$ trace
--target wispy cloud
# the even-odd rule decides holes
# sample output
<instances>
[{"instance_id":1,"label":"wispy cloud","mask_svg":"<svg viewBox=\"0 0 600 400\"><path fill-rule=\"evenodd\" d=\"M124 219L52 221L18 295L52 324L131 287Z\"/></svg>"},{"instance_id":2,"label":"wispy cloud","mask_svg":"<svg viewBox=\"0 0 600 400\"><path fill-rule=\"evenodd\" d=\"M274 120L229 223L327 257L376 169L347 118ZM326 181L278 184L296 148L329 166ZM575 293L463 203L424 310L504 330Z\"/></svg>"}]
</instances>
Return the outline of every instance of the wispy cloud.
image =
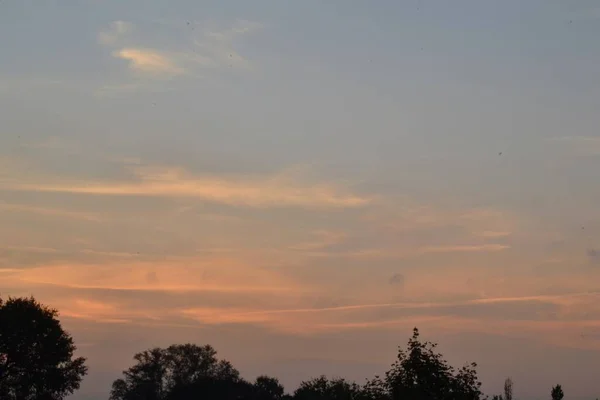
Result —
<instances>
[{"instance_id":1,"label":"wispy cloud","mask_svg":"<svg viewBox=\"0 0 600 400\"><path fill-rule=\"evenodd\" d=\"M98 34L98 41L101 45L112 49L112 57L129 61L129 68L140 77L146 79L179 77L183 76L194 77L202 77L205 71L217 68L246 68L250 67L250 62L235 50L233 44L237 37L256 31L262 25L244 20L238 20L231 27L224 29L215 28L214 24L185 21L178 21L177 24L171 23L152 24L153 30L160 29L166 44L158 46L149 39L154 31L148 31L144 24L135 25L125 21L116 21L111 24L110 28ZM121 89L120 93L134 91L140 87L140 82L136 84L126 83L108 86ZM139 34L131 35L134 31Z\"/></svg>"},{"instance_id":2,"label":"wispy cloud","mask_svg":"<svg viewBox=\"0 0 600 400\"><path fill-rule=\"evenodd\" d=\"M172 77L184 74L186 71L184 67L178 64L176 57L172 49L158 49L151 46L146 46L140 45L140 38L130 38L131 34L136 28L131 22L123 21L114 21L106 31L103 31L98 34L98 42L103 46L115 49L111 53L113 57L127 61L129 67L133 72L143 74L140 76L145 78L162 77ZM117 87L127 91L135 90L140 87L140 82L115 85L107 85L110 87Z\"/></svg>"},{"instance_id":3,"label":"wispy cloud","mask_svg":"<svg viewBox=\"0 0 600 400\"><path fill-rule=\"evenodd\" d=\"M181 315L205 324L241 324L262 325L278 331L300 334L305 333L317 333L330 330L374 329L401 324L409 325L417 321L441 322L440 318L451 326L458 321L468 322L470 329L479 330L487 323L498 324L506 320L511 328L527 326L531 330L540 330L557 323L556 314L563 307L575 301L579 304L594 304L598 299L598 293L575 293L562 296L532 296L476 299L457 302L422 302L400 303L361 304L320 308L256 309L238 307L194 307L178 310ZM593 321L569 320L577 327ZM568 326L568 319L560 322ZM566 314L561 314L563 318L568 318Z\"/></svg>"},{"instance_id":4,"label":"wispy cloud","mask_svg":"<svg viewBox=\"0 0 600 400\"><path fill-rule=\"evenodd\" d=\"M129 65L132 70L152 74L164 74L168 76L177 76L185 73L185 69L177 65L175 61L168 56L152 49L130 48L125 48L112 53L116 57L129 61Z\"/></svg>"},{"instance_id":5,"label":"wispy cloud","mask_svg":"<svg viewBox=\"0 0 600 400\"><path fill-rule=\"evenodd\" d=\"M27 246L22 246L7 245L0 247L0 250L7 250L19 252L35 253L50 254L58 253L57 249L47 247Z\"/></svg>"},{"instance_id":6,"label":"wispy cloud","mask_svg":"<svg viewBox=\"0 0 600 400\"><path fill-rule=\"evenodd\" d=\"M182 261L171 260L168 264L141 262L116 263L85 266L72 264L26 268L12 276L12 281L5 284L32 286L55 286L67 289L85 289L133 291L145 292L149 291L164 292L206 292L239 294L244 293L296 293L306 289L273 271L250 268L239 260L216 256L206 260L187 260L192 266L185 265Z\"/></svg>"},{"instance_id":7,"label":"wispy cloud","mask_svg":"<svg viewBox=\"0 0 600 400\"><path fill-rule=\"evenodd\" d=\"M480 305L512 303L546 302L559 305L568 304L571 299L583 299L589 301L593 301L600 296L600 292L592 293L584 292L586 293L573 293L552 296L546 295L511 297L500 297L473 299L464 301L446 302L413 302L361 304L316 308L303 308L281 309L266 310L232 309L235 313L279 315L282 314L328 314L341 312L384 309L388 308L397 309L439 309L450 308L474 305Z\"/></svg>"},{"instance_id":8,"label":"wispy cloud","mask_svg":"<svg viewBox=\"0 0 600 400\"><path fill-rule=\"evenodd\" d=\"M17 273L21 270L14 268L0 268L0 274L10 274Z\"/></svg>"},{"instance_id":9,"label":"wispy cloud","mask_svg":"<svg viewBox=\"0 0 600 400\"><path fill-rule=\"evenodd\" d=\"M246 177L195 176L181 168L133 167L133 171L138 181L130 182L81 182L77 181L65 182L59 180L54 183L45 182L33 183L6 183L3 188L24 191L55 192L95 195L130 196L181 197L189 197L236 206L259 207L296 207L319 208L361 207L371 202L371 198L353 194L333 183L314 183L298 181L284 173L273 176Z\"/></svg>"},{"instance_id":10,"label":"wispy cloud","mask_svg":"<svg viewBox=\"0 0 600 400\"><path fill-rule=\"evenodd\" d=\"M420 249L420 252L425 253L445 253L468 252L468 253L475 252L495 252L505 250L510 248L510 246L501 244L479 244L475 245L450 245L430 246L426 246Z\"/></svg>"},{"instance_id":11,"label":"wispy cloud","mask_svg":"<svg viewBox=\"0 0 600 400\"><path fill-rule=\"evenodd\" d=\"M100 217L92 213L88 213L72 211L61 209L34 206L18 204L0 203L0 213L3 211L8 211L14 213L29 213L58 218L69 218L78 219L97 222L101 221Z\"/></svg>"},{"instance_id":12,"label":"wispy cloud","mask_svg":"<svg viewBox=\"0 0 600 400\"><path fill-rule=\"evenodd\" d=\"M379 209L374 209L366 215L365 220L382 231L398 234L397 233L435 229L452 226L466 233L480 237L498 237L509 234L517 228L520 222L512 213L492 208L478 208L468 209L430 204L420 204L411 199L405 198L388 199Z\"/></svg>"},{"instance_id":13,"label":"wispy cloud","mask_svg":"<svg viewBox=\"0 0 600 400\"><path fill-rule=\"evenodd\" d=\"M127 323L131 322L131 313L120 310L118 305L114 304L81 298L69 298L65 305L61 305L60 317L63 317L90 320L105 323Z\"/></svg>"},{"instance_id":14,"label":"wispy cloud","mask_svg":"<svg viewBox=\"0 0 600 400\"><path fill-rule=\"evenodd\" d=\"M209 27L202 30L202 34L194 39L194 43L199 53L207 59L212 60L215 66L249 68L250 62L236 51L233 44L237 37L252 33L262 28L262 25L258 23L244 20L238 20L233 26L227 29L220 30Z\"/></svg>"}]
</instances>

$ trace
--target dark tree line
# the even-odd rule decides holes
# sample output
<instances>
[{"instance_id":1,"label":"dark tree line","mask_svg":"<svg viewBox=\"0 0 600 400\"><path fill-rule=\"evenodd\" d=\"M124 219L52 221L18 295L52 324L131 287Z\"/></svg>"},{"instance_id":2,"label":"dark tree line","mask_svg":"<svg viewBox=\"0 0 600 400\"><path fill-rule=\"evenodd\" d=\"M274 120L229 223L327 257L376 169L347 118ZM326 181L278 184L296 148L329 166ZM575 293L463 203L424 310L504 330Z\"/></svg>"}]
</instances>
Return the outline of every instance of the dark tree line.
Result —
<instances>
[{"instance_id":1,"label":"dark tree line","mask_svg":"<svg viewBox=\"0 0 600 400\"><path fill-rule=\"evenodd\" d=\"M209 345L182 344L146 350L134 356L135 364L123 372L122 378L115 380L108 400L483 400L488 398L482 394L475 362L457 369L450 365L436 349L437 344L420 339L419 330L415 328L406 348L399 348L396 360L382 377L377 376L360 384L343 379L321 376L302 382L293 393L287 394L277 378L262 375L252 382L245 380L230 362L218 358L216 350ZM4 303L0 297L0 400L61 400L78 389L83 378L87 374L86 359L74 357L75 347L72 337L62 329L55 310L42 305L32 298L10 298ZM513 400L513 384L509 377L505 382L503 395L493 396L492 400ZM556 385L551 392L551 400L563 400L564 394L561 385Z\"/></svg>"},{"instance_id":2,"label":"dark tree line","mask_svg":"<svg viewBox=\"0 0 600 400\"><path fill-rule=\"evenodd\" d=\"M254 382L249 382L241 378L239 373L229 362L217 359L215 350L210 346L185 345L172 345L165 349L156 348L135 355L135 365L123 372L123 378L116 380L113 384L110 400L157 400L228 399L277 400L285 397L284 390L276 378L260 377ZM339 378L331 379L323 376L301 383L291 397L298 400L405 400L479 400L482 395L474 363L457 370L451 366L435 350L436 344L420 341L416 327L406 350L400 349L397 360L383 378L376 377L362 385Z\"/></svg>"}]
</instances>

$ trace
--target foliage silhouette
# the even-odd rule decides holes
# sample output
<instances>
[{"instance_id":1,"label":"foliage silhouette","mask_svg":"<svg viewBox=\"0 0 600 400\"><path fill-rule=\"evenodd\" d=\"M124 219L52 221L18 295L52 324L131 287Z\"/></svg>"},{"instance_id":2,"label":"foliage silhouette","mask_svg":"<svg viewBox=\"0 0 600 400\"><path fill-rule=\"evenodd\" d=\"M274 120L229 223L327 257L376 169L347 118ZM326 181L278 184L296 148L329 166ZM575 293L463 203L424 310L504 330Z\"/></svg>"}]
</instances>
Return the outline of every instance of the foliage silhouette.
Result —
<instances>
[{"instance_id":1,"label":"foliage silhouette","mask_svg":"<svg viewBox=\"0 0 600 400\"><path fill-rule=\"evenodd\" d=\"M475 362L457 370L448 364L439 353L435 352L436 344L429 342L420 342L419 331L415 328L406 350L399 349L397 360L383 378L376 377L362 386L341 378L331 379L321 376L301 383L292 396L285 395L284 389L277 379L263 376L250 383L242 379L238 371L227 361L218 359L212 346L174 345L166 349L155 348L135 355L136 364L124 372L124 378L116 380L113 384L110 400L178 400L199 399L304 400L477 400L482 398Z\"/></svg>"},{"instance_id":2,"label":"foliage silhouette","mask_svg":"<svg viewBox=\"0 0 600 400\"><path fill-rule=\"evenodd\" d=\"M551 396L552 400L562 400L564 397L564 393L560 384L558 384L552 388L551 392Z\"/></svg>"},{"instance_id":3,"label":"foliage silhouette","mask_svg":"<svg viewBox=\"0 0 600 400\"><path fill-rule=\"evenodd\" d=\"M249 384L241 379L239 372L227 361L217 359L215 349L209 345L201 346L189 344L173 345L165 349L156 348L139 353L134 356L136 364L124 372L124 378L116 380L113 384L110 397L111 400L155 400L188 399L194 393L209 393L221 398L239 397L242 393L248 392L247 388Z\"/></svg>"},{"instance_id":4,"label":"foliage silhouette","mask_svg":"<svg viewBox=\"0 0 600 400\"><path fill-rule=\"evenodd\" d=\"M475 362L464 366L458 370L448 364L439 353L435 351L437 344L430 342L420 342L418 329L414 328L413 335L410 339L406 351L399 349L397 360L392 366L383 379L377 377L366 384L366 390L370 397L376 399L386 398L393 400L478 400L482 398L481 385L478 379Z\"/></svg>"},{"instance_id":5,"label":"foliage silhouette","mask_svg":"<svg viewBox=\"0 0 600 400\"><path fill-rule=\"evenodd\" d=\"M71 336L63 330L57 317L58 312L39 303L32 297L30 298L10 298L4 303L0 297L0 399L5 400L60 400L77 390L83 377L88 373L84 358L73 358L76 347Z\"/></svg>"},{"instance_id":6,"label":"foliage silhouette","mask_svg":"<svg viewBox=\"0 0 600 400\"><path fill-rule=\"evenodd\" d=\"M294 393L293 398L296 400L359 400L362 396L362 389L357 383L349 382L342 378L335 378L331 380L324 376L321 376L301 383Z\"/></svg>"},{"instance_id":7,"label":"foliage silhouette","mask_svg":"<svg viewBox=\"0 0 600 400\"><path fill-rule=\"evenodd\" d=\"M284 399L285 395L285 390L277 378L270 377L264 375L257 377L254 383L255 392L255 396L257 400L280 400Z\"/></svg>"},{"instance_id":8,"label":"foliage silhouette","mask_svg":"<svg viewBox=\"0 0 600 400\"><path fill-rule=\"evenodd\" d=\"M504 400L512 400L513 398L513 383L511 378L510 377L506 379L504 385Z\"/></svg>"}]
</instances>

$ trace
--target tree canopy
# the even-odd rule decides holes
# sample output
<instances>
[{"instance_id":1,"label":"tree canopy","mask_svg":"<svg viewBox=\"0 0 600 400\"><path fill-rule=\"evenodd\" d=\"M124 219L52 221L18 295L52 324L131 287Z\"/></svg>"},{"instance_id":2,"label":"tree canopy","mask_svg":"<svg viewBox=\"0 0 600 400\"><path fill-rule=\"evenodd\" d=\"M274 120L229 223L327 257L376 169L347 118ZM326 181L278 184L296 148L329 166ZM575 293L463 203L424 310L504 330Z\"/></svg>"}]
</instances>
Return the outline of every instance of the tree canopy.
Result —
<instances>
[{"instance_id":1,"label":"tree canopy","mask_svg":"<svg viewBox=\"0 0 600 400\"><path fill-rule=\"evenodd\" d=\"M353 382L348 382L342 378L327 379L324 375L301 383L294 393L294 399L301 400L357 400L361 398L362 394L362 388L357 384Z\"/></svg>"},{"instance_id":2,"label":"tree canopy","mask_svg":"<svg viewBox=\"0 0 600 400\"><path fill-rule=\"evenodd\" d=\"M562 400L564 397L564 393L561 385L559 384L555 386L554 386L551 391L551 396L552 400Z\"/></svg>"},{"instance_id":3,"label":"tree canopy","mask_svg":"<svg viewBox=\"0 0 600 400\"><path fill-rule=\"evenodd\" d=\"M63 330L57 317L58 312L39 303L33 298L10 298L4 303L0 297L0 398L4 400L60 400L77 390L87 371L84 358L73 358L76 348L72 337Z\"/></svg>"},{"instance_id":4,"label":"tree canopy","mask_svg":"<svg viewBox=\"0 0 600 400\"><path fill-rule=\"evenodd\" d=\"M241 379L239 372L227 360L220 360L216 357L217 351L210 345L200 346L191 344L173 345L165 349L156 348L139 353L134 356L136 364L123 372L124 377L113 382L110 400L156 400L187 399L194 393L210 393L223 398L228 398L232 395L237 396L236 392L241 391L250 384Z\"/></svg>"},{"instance_id":5,"label":"tree canopy","mask_svg":"<svg viewBox=\"0 0 600 400\"><path fill-rule=\"evenodd\" d=\"M422 343L418 329L414 328L412 337L408 341L407 350L399 349L397 359L382 379L378 377L364 385L371 398L397 400L479 400L483 395L480 389L481 385L476 372L476 362L466 365L457 370L448 364L441 354L435 351L438 344L426 341Z\"/></svg>"}]
</instances>

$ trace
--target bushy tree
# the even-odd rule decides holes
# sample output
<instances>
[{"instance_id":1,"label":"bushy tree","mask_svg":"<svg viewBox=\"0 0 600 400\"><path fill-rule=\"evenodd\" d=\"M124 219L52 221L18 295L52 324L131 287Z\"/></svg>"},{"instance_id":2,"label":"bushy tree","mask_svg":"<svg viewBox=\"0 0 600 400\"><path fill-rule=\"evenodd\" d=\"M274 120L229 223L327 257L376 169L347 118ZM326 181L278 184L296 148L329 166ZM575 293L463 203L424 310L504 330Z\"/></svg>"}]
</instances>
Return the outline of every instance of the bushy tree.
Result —
<instances>
[{"instance_id":1,"label":"bushy tree","mask_svg":"<svg viewBox=\"0 0 600 400\"><path fill-rule=\"evenodd\" d=\"M558 384L552 388L551 392L551 396L552 400L562 400L564 397L564 393L562 388L560 384Z\"/></svg>"},{"instance_id":2,"label":"bushy tree","mask_svg":"<svg viewBox=\"0 0 600 400\"><path fill-rule=\"evenodd\" d=\"M135 355L136 364L124 372L124 377L113 382L110 400L161 400L187 398L194 392L224 393L231 387L249 386L240 379L240 373L227 361L218 359L216 350L209 345L201 346L191 344L173 345L165 349L159 348L150 349Z\"/></svg>"},{"instance_id":3,"label":"bushy tree","mask_svg":"<svg viewBox=\"0 0 600 400\"><path fill-rule=\"evenodd\" d=\"M407 350L399 349L397 360L392 366L383 379L377 377L373 380L368 382L363 389L376 399L387 398L393 400L477 400L482 398L481 386L476 373L476 364L472 363L457 370L448 364L441 354L436 352L437 343L421 342L418 329L414 328L412 336L408 342Z\"/></svg>"},{"instance_id":4,"label":"bushy tree","mask_svg":"<svg viewBox=\"0 0 600 400\"><path fill-rule=\"evenodd\" d=\"M74 358L76 347L71 336L63 330L58 319L58 312L39 303L32 297L30 298L10 298L4 303L0 297L0 399L5 400L60 400L77 390L83 377L88 373L84 358Z\"/></svg>"},{"instance_id":5,"label":"bushy tree","mask_svg":"<svg viewBox=\"0 0 600 400\"><path fill-rule=\"evenodd\" d=\"M357 384L353 382L349 382L342 378L329 379L325 376L321 376L301 383L294 393L294 400L357 400L361 398L362 392L361 387Z\"/></svg>"},{"instance_id":6,"label":"bushy tree","mask_svg":"<svg viewBox=\"0 0 600 400\"><path fill-rule=\"evenodd\" d=\"M259 400L280 400L284 398L285 394L285 390L277 378L270 377L263 375L258 377L257 377L254 383L255 397Z\"/></svg>"}]
</instances>

